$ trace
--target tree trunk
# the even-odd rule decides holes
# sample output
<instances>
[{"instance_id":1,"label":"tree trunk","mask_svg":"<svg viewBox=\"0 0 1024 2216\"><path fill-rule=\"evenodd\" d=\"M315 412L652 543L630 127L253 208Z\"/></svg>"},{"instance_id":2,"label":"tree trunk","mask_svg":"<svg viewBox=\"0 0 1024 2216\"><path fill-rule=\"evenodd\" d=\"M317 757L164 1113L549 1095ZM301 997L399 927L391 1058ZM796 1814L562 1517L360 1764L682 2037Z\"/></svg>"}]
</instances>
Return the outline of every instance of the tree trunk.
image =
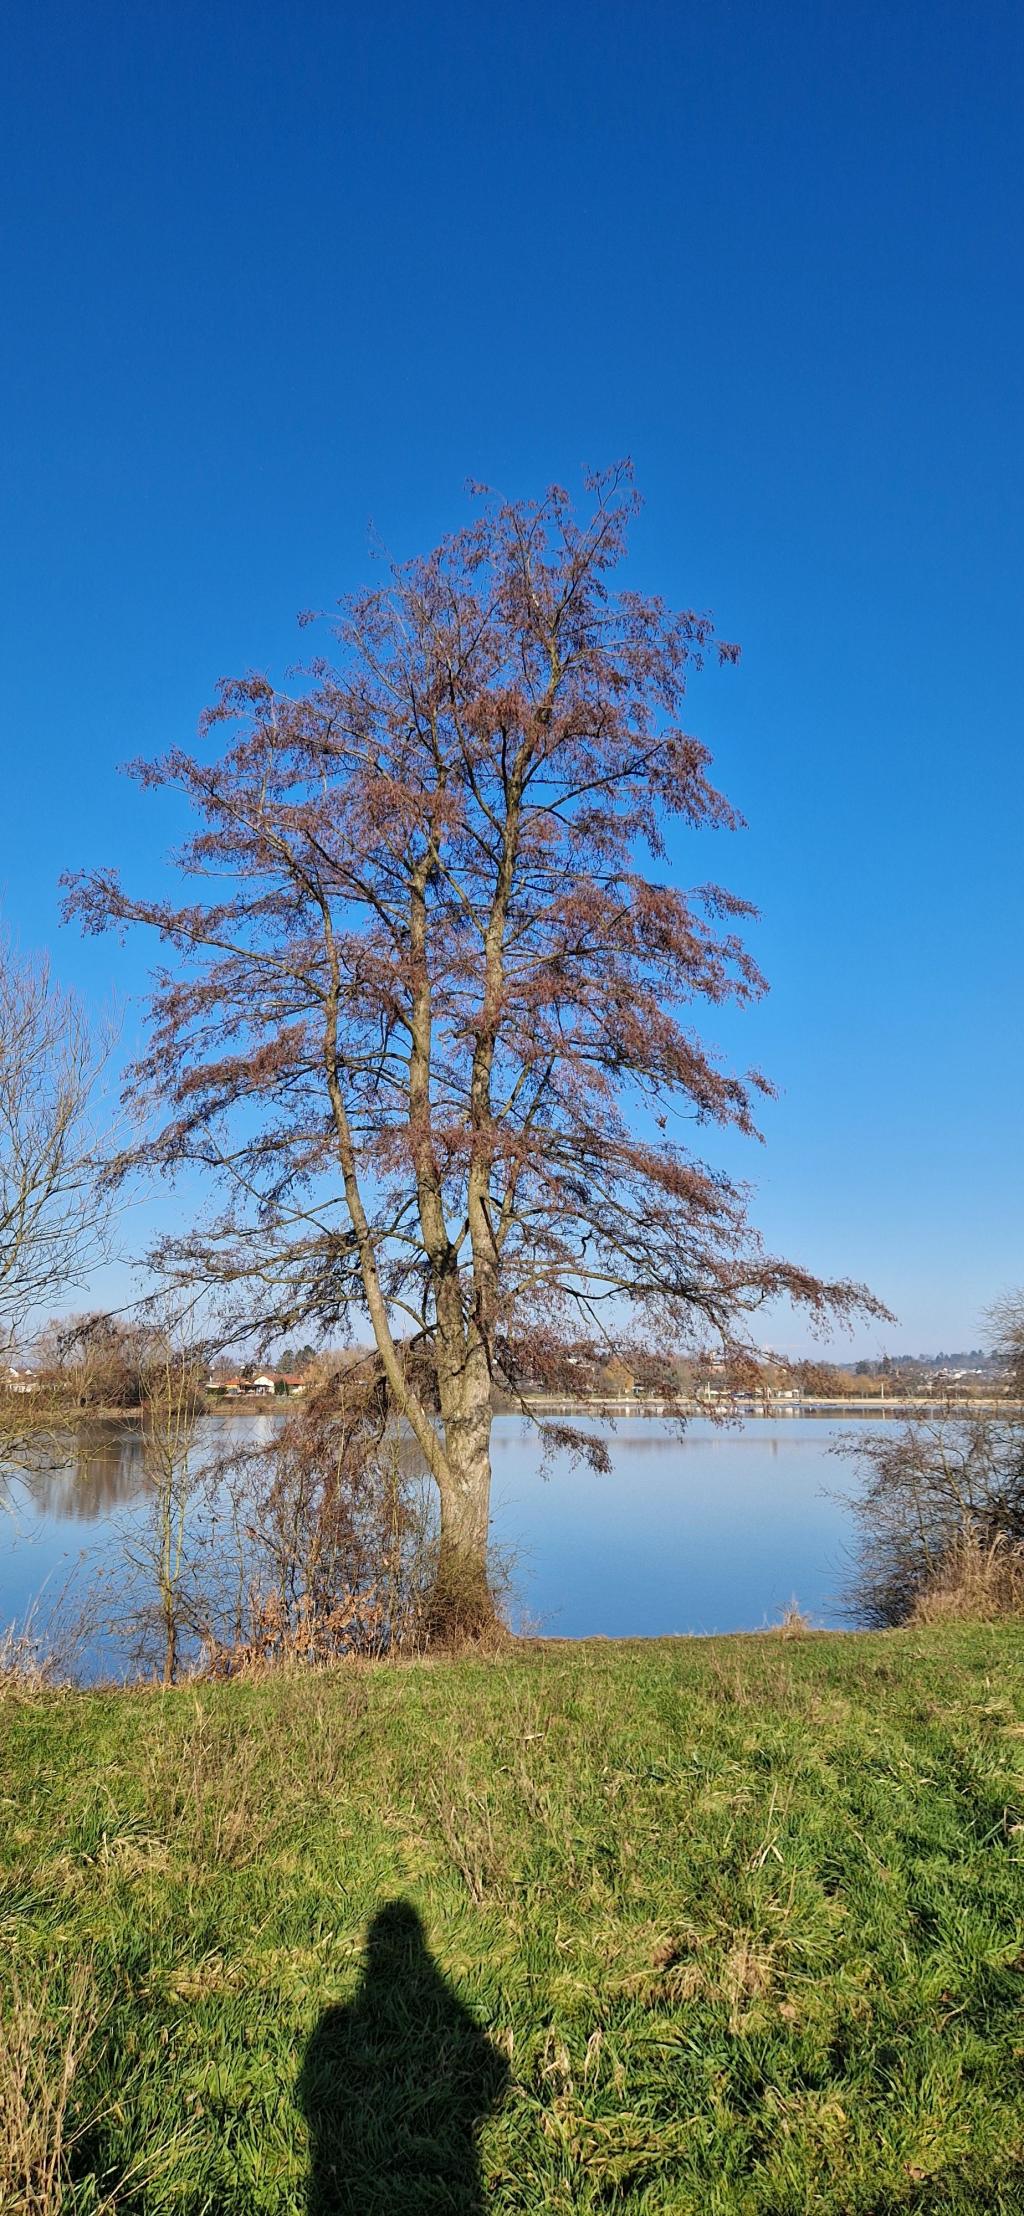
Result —
<instances>
[{"instance_id":1,"label":"tree trunk","mask_svg":"<svg viewBox=\"0 0 1024 2216\"><path fill-rule=\"evenodd\" d=\"M165 1598L165 1641L163 1683L166 1688L175 1683L177 1671L177 1625L172 1600Z\"/></svg>"},{"instance_id":2,"label":"tree trunk","mask_svg":"<svg viewBox=\"0 0 1024 2216\"><path fill-rule=\"evenodd\" d=\"M440 1643L457 1643L482 1636L494 1628L497 1614L488 1576L488 1548L491 1474L490 1451L491 1416L489 1379L464 1382L458 1405L442 1410L446 1469L439 1481L441 1517L438 1571L428 1613L428 1634Z\"/></svg>"}]
</instances>

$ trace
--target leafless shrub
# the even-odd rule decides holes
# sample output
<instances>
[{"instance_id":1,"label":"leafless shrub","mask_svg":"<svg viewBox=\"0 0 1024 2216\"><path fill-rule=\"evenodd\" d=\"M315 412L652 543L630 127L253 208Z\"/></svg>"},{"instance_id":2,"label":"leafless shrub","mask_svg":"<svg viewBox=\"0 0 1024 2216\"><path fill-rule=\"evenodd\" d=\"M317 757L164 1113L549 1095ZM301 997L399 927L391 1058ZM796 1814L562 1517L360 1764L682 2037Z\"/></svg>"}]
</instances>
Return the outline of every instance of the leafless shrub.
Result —
<instances>
[{"instance_id":1,"label":"leafless shrub","mask_svg":"<svg viewBox=\"0 0 1024 2216\"><path fill-rule=\"evenodd\" d=\"M142 1415L143 1451L151 1490L150 1544L163 1657L163 1683L172 1684L178 1673L183 1625L182 1591L187 1569L188 1517L200 1482L194 1463L195 1434L201 1407L198 1382L204 1368L178 1320L166 1319L154 1342L145 1370Z\"/></svg>"},{"instance_id":2,"label":"leafless shrub","mask_svg":"<svg viewBox=\"0 0 1024 2216\"><path fill-rule=\"evenodd\" d=\"M209 1672L228 1675L292 1662L315 1665L355 1654L372 1655L409 1651L420 1639L436 1564L436 1526L413 1457L377 1395L359 1379L339 1376L271 1427L268 1438L231 1447L211 1477L220 1497L222 1529L217 1548L221 1598L208 1586L210 1612L203 1639ZM228 1569L235 1579L233 1596L223 1590ZM230 1529L234 1545L224 1546L224 1520Z\"/></svg>"},{"instance_id":3,"label":"leafless shrub","mask_svg":"<svg viewBox=\"0 0 1024 2216\"><path fill-rule=\"evenodd\" d=\"M847 1597L851 1611L862 1622L881 1627L915 1620L928 1595L960 1593L959 1613L967 1613L967 1594L986 1595L985 1614L997 1591L1008 1596L1015 1587L1011 1567L1024 1543L1024 1426L1017 1420L974 1409L842 1440L837 1450L854 1463L863 1482L849 1502L859 1527L858 1565Z\"/></svg>"}]
</instances>

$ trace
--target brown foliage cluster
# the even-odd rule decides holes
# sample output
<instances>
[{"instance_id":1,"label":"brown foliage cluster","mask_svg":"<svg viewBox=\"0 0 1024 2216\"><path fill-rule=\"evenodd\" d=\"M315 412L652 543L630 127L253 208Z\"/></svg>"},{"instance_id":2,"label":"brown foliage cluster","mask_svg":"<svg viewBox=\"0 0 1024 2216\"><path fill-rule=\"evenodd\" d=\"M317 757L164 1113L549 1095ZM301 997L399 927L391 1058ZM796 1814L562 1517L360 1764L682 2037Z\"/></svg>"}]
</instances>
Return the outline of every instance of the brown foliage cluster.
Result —
<instances>
[{"instance_id":1,"label":"brown foliage cluster","mask_svg":"<svg viewBox=\"0 0 1024 2216\"><path fill-rule=\"evenodd\" d=\"M372 1654L386 1651L387 1614L374 1589L358 1594L348 1593L318 1611L310 1595L304 1592L291 1609L280 1591L265 1593L256 1588L248 1596L248 1621L242 1635L229 1644L212 1635L207 1644L204 1674L214 1678L257 1675L287 1665L315 1666L356 1654Z\"/></svg>"},{"instance_id":2,"label":"brown foliage cluster","mask_svg":"<svg viewBox=\"0 0 1024 2216\"><path fill-rule=\"evenodd\" d=\"M208 1474L208 1482L230 1506L230 1544L223 1526L217 1539L217 1575L200 1581L195 1617L207 1671L216 1676L235 1675L286 1663L317 1665L354 1655L382 1655L408 1651L417 1644L436 1565L436 1537L407 1447L387 1418L374 1375L349 1373L330 1382L273 1428L271 1437L230 1446ZM234 1598L227 1599L224 1572L230 1561Z\"/></svg>"}]
</instances>

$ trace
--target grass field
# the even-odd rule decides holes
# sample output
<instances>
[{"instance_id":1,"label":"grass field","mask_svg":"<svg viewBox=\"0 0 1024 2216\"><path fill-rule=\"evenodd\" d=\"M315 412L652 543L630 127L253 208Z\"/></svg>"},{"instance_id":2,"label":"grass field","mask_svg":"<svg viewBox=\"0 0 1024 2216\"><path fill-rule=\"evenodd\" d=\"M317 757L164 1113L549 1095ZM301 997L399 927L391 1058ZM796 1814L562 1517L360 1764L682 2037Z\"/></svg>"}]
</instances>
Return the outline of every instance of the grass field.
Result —
<instances>
[{"instance_id":1,"label":"grass field","mask_svg":"<svg viewBox=\"0 0 1024 2216\"><path fill-rule=\"evenodd\" d=\"M356 1669L242 1686L0 1698L0 1977L6 2034L0 2072L0 2204L6 2216L109 2210L158 2216L290 2216L290 2212L517 2211L755 2212L1024 2211L1024 1631L995 1627L877 1635L537 1648L497 1661Z\"/></svg>"}]
</instances>

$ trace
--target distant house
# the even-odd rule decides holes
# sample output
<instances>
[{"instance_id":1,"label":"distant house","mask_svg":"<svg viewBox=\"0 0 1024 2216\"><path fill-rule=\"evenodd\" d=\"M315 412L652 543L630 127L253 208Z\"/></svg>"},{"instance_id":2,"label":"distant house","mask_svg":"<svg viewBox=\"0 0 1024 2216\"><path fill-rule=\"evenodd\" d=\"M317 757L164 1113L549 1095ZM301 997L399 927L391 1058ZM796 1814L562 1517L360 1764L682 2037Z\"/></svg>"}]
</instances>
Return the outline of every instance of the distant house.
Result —
<instances>
[{"instance_id":1,"label":"distant house","mask_svg":"<svg viewBox=\"0 0 1024 2216\"><path fill-rule=\"evenodd\" d=\"M20 1394L32 1393L39 1389L39 1378L34 1372L15 1367L9 1370L3 1382L9 1392Z\"/></svg>"},{"instance_id":2,"label":"distant house","mask_svg":"<svg viewBox=\"0 0 1024 2216\"><path fill-rule=\"evenodd\" d=\"M250 1377L209 1377L206 1382L206 1391L221 1397L251 1396L256 1397L286 1397L300 1394L307 1389L307 1379L300 1373L285 1373L263 1372Z\"/></svg>"}]
</instances>

